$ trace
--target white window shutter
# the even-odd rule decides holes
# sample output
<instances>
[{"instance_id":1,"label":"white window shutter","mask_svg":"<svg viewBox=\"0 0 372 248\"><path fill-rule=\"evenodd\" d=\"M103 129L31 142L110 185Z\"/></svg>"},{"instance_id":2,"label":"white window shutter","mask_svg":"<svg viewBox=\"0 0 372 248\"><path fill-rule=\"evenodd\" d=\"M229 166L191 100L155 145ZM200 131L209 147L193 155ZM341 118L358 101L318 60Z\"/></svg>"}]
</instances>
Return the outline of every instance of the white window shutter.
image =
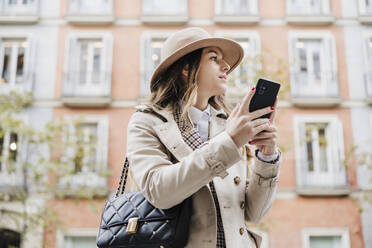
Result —
<instances>
[{"instance_id":1,"label":"white window shutter","mask_svg":"<svg viewBox=\"0 0 372 248\"><path fill-rule=\"evenodd\" d=\"M104 89L107 90L106 95L110 95L111 90L112 76L112 64L113 44L113 38L111 34L105 34L103 38L103 44L102 55L103 53L102 60L103 58L101 69L101 75L103 75L103 81L105 85Z\"/></svg>"},{"instance_id":2,"label":"white window shutter","mask_svg":"<svg viewBox=\"0 0 372 248\"><path fill-rule=\"evenodd\" d=\"M328 74L328 78L331 79L332 79L332 83L338 82L337 81L337 63L336 48L334 39L333 35L329 34L330 35L326 35L324 39L325 51L327 52L326 57L326 74Z\"/></svg>"},{"instance_id":3,"label":"white window shutter","mask_svg":"<svg viewBox=\"0 0 372 248\"><path fill-rule=\"evenodd\" d=\"M37 44L36 40L29 37L28 39L27 37L27 45L25 53L24 64L24 85L25 89L31 91L33 88L34 78L36 74L35 73L35 69L37 68L36 61L36 48Z\"/></svg>"},{"instance_id":4,"label":"white window shutter","mask_svg":"<svg viewBox=\"0 0 372 248\"><path fill-rule=\"evenodd\" d=\"M303 121L299 121L298 123L297 121L298 128L297 126L298 136L298 140L299 144L296 159L297 160L296 165L297 184L300 186L305 184L306 180L307 165L306 163L307 159L306 146L306 140L305 142L306 134L306 128L305 124L307 124Z\"/></svg>"},{"instance_id":5,"label":"white window shutter","mask_svg":"<svg viewBox=\"0 0 372 248\"><path fill-rule=\"evenodd\" d=\"M80 51L78 41L76 36L75 35L71 35L68 40L68 73L71 75L77 75L79 71L79 67Z\"/></svg>"},{"instance_id":6,"label":"white window shutter","mask_svg":"<svg viewBox=\"0 0 372 248\"><path fill-rule=\"evenodd\" d=\"M340 166L343 166L340 168L343 172L345 170L344 163L345 158L344 149L344 143L343 126L341 120L339 120L335 123L336 125L336 129L337 135L336 133L337 141L337 148L338 152L337 154L340 162Z\"/></svg>"},{"instance_id":7,"label":"white window shutter","mask_svg":"<svg viewBox=\"0 0 372 248\"><path fill-rule=\"evenodd\" d=\"M3 70L3 66L4 58L3 59L4 53L4 48L2 42L3 44L2 39L0 36L0 79L1 81L1 76L3 71L1 70Z\"/></svg>"},{"instance_id":8,"label":"white window shutter","mask_svg":"<svg viewBox=\"0 0 372 248\"><path fill-rule=\"evenodd\" d=\"M107 162L108 142L108 131L109 127L108 124L108 120L107 118L103 118L98 122L97 131L97 138L98 136L97 145L97 170L103 169L107 166Z\"/></svg>"},{"instance_id":9,"label":"white window shutter","mask_svg":"<svg viewBox=\"0 0 372 248\"><path fill-rule=\"evenodd\" d=\"M250 13L254 15L258 14L258 0L245 0L248 1L248 5L250 9Z\"/></svg>"},{"instance_id":10,"label":"white window shutter","mask_svg":"<svg viewBox=\"0 0 372 248\"><path fill-rule=\"evenodd\" d=\"M252 48L252 51L254 55L260 54L261 50L260 39L258 35L252 35L249 40L250 44Z\"/></svg>"},{"instance_id":11,"label":"white window shutter","mask_svg":"<svg viewBox=\"0 0 372 248\"><path fill-rule=\"evenodd\" d=\"M291 91L292 93L299 92L299 91L300 90L296 89L296 85L298 85L298 82L296 82L296 74L299 73L300 69L300 63L298 53L299 53L297 47L298 37L290 37L290 45L289 49L290 59L290 77Z\"/></svg>"}]
</instances>

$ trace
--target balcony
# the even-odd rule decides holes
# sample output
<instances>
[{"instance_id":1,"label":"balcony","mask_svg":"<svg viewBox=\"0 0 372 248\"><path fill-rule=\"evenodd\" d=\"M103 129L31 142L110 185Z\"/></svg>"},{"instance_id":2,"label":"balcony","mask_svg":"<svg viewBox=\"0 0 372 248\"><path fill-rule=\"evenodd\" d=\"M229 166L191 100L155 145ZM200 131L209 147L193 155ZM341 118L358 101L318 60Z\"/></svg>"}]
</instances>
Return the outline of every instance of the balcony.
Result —
<instances>
[{"instance_id":1,"label":"balcony","mask_svg":"<svg viewBox=\"0 0 372 248\"><path fill-rule=\"evenodd\" d=\"M321 73L320 75L317 75L309 73L293 72L295 73L291 73L291 100L294 105L301 107L334 107L339 105L342 100L340 96L337 74L336 72Z\"/></svg>"},{"instance_id":2,"label":"balcony","mask_svg":"<svg viewBox=\"0 0 372 248\"><path fill-rule=\"evenodd\" d=\"M157 0L156 1L152 0L142 0L142 9L141 22L148 25L183 25L187 23L189 19L188 14L187 0L175 0L171 1Z\"/></svg>"},{"instance_id":3,"label":"balcony","mask_svg":"<svg viewBox=\"0 0 372 248\"><path fill-rule=\"evenodd\" d=\"M16 72L10 72L8 75L0 78L0 94L7 94L11 91L13 90L15 91L32 92L34 88L35 77L35 73L33 72L27 72L22 75L17 75Z\"/></svg>"},{"instance_id":4,"label":"balcony","mask_svg":"<svg viewBox=\"0 0 372 248\"><path fill-rule=\"evenodd\" d=\"M0 0L0 24L30 24L35 23L39 21L39 0L35 0L31 2L24 3L21 1L11 4L9 0Z\"/></svg>"},{"instance_id":5,"label":"balcony","mask_svg":"<svg viewBox=\"0 0 372 248\"><path fill-rule=\"evenodd\" d=\"M286 17L287 23L294 25L329 25L335 22L335 17L330 11L330 5L329 1L324 0L319 2L319 6L307 6L306 1L302 0L300 4L294 4L287 0L287 15Z\"/></svg>"},{"instance_id":6,"label":"balcony","mask_svg":"<svg viewBox=\"0 0 372 248\"><path fill-rule=\"evenodd\" d=\"M102 73L96 72L83 72L68 72L64 73L63 78L63 91L61 100L65 106L76 107L104 107L110 105L112 100L111 97L111 72Z\"/></svg>"},{"instance_id":7,"label":"balcony","mask_svg":"<svg viewBox=\"0 0 372 248\"><path fill-rule=\"evenodd\" d=\"M300 164L296 166L297 183L296 187L296 191L299 195L308 196L341 196L350 194L351 192L350 186L348 185L347 180L345 169L328 168L328 171L309 171L309 164L307 160L301 160ZM332 167L331 166L339 168L339 166L328 165L328 167Z\"/></svg>"},{"instance_id":8,"label":"balcony","mask_svg":"<svg viewBox=\"0 0 372 248\"><path fill-rule=\"evenodd\" d=\"M364 74L366 94L366 100L368 104L372 104L372 70L369 70Z\"/></svg>"},{"instance_id":9,"label":"balcony","mask_svg":"<svg viewBox=\"0 0 372 248\"><path fill-rule=\"evenodd\" d=\"M258 23L260 19L258 12L258 4L257 0L247 0L245 5L241 6L244 2L240 2L216 0L215 3L215 10L214 23L221 25L254 25ZM230 9L227 9L225 4L229 4L227 5L230 6Z\"/></svg>"},{"instance_id":10,"label":"balcony","mask_svg":"<svg viewBox=\"0 0 372 248\"><path fill-rule=\"evenodd\" d=\"M113 1L111 0L105 1L101 1L97 0L93 2L90 2L86 0L69 0L68 6L68 10L65 18L68 22L72 24L83 25L109 25L113 23L115 18L113 12Z\"/></svg>"}]
</instances>

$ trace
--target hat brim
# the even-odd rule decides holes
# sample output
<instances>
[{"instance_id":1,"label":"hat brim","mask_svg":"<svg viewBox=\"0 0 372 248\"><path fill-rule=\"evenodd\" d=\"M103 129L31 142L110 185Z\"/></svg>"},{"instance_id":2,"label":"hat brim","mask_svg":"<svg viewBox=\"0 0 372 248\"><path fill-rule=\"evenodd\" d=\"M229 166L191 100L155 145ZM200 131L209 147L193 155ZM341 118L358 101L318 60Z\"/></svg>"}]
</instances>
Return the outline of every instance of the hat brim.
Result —
<instances>
[{"instance_id":1,"label":"hat brim","mask_svg":"<svg viewBox=\"0 0 372 248\"><path fill-rule=\"evenodd\" d=\"M229 64L230 70L226 73L228 74L234 70L240 63L244 56L244 50L240 44L230 39L224 38L205 38L207 39L202 39L189 44L177 50L158 65L155 69L152 75L150 83L150 87L151 89L157 76L163 72L171 65L179 59L185 55L191 52L201 48L213 46L219 47L222 51L224 60Z\"/></svg>"}]
</instances>

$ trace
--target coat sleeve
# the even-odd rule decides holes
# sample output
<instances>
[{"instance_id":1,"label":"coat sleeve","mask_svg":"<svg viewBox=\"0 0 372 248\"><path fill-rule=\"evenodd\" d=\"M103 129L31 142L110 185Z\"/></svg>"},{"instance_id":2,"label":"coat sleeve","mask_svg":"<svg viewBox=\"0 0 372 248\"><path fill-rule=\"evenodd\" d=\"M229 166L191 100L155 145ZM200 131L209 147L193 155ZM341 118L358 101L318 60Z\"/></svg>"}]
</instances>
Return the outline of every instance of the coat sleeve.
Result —
<instances>
[{"instance_id":1,"label":"coat sleeve","mask_svg":"<svg viewBox=\"0 0 372 248\"><path fill-rule=\"evenodd\" d=\"M129 122L127 132L127 156L134 179L144 195L156 208L167 209L180 203L185 199L192 195L216 176L227 175L226 169L228 169L242 158L238 149L228 133L222 132L200 148L195 150L176 163L172 163L166 151L165 147L160 141L153 128L156 124L153 117L141 112L136 112L132 116Z\"/></svg>"},{"instance_id":2,"label":"coat sleeve","mask_svg":"<svg viewBox=\"0 0 372 248\"><path fill-rule=\"evenodd\" d=\"M273 203L277 186L280 170L280 166L282 162L282 154L279 149L279 157L278 161L274 164L265 162L258 159L256 154L254 157L253 165L251 171L250 169L249 177L246 183L245 200L246 204L245 211L245 220L255 223L259 223L270 209Z\"/></svg>"}]
</instances>

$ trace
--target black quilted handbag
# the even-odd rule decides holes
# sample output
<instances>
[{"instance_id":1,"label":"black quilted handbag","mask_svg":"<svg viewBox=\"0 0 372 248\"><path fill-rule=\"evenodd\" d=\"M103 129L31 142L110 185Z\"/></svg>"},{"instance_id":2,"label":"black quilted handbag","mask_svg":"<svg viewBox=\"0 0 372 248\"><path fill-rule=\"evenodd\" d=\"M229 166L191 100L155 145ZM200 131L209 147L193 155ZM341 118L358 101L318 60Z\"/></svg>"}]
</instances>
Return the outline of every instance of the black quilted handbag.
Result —
<instances>
[{"instance_id":1,"label":"black quilted handbag","mask_svg":"<svg viewBox=\"0 0 372 248\"><path fill-rule=\"evenodd\" d=\"M169 209L160 209L153 206L144 196L141 192L125 192L125 187L129 165L128 159L126 157L123 168L118 188L115 195L107 201L102 213L100 228L97 240L97 246L101 248L125 248L129 247L144 248L178 248L186 246L189 234L189 225L192 212L192 200L190 196L181 203Z\"/></svg>"}]
</instances>

